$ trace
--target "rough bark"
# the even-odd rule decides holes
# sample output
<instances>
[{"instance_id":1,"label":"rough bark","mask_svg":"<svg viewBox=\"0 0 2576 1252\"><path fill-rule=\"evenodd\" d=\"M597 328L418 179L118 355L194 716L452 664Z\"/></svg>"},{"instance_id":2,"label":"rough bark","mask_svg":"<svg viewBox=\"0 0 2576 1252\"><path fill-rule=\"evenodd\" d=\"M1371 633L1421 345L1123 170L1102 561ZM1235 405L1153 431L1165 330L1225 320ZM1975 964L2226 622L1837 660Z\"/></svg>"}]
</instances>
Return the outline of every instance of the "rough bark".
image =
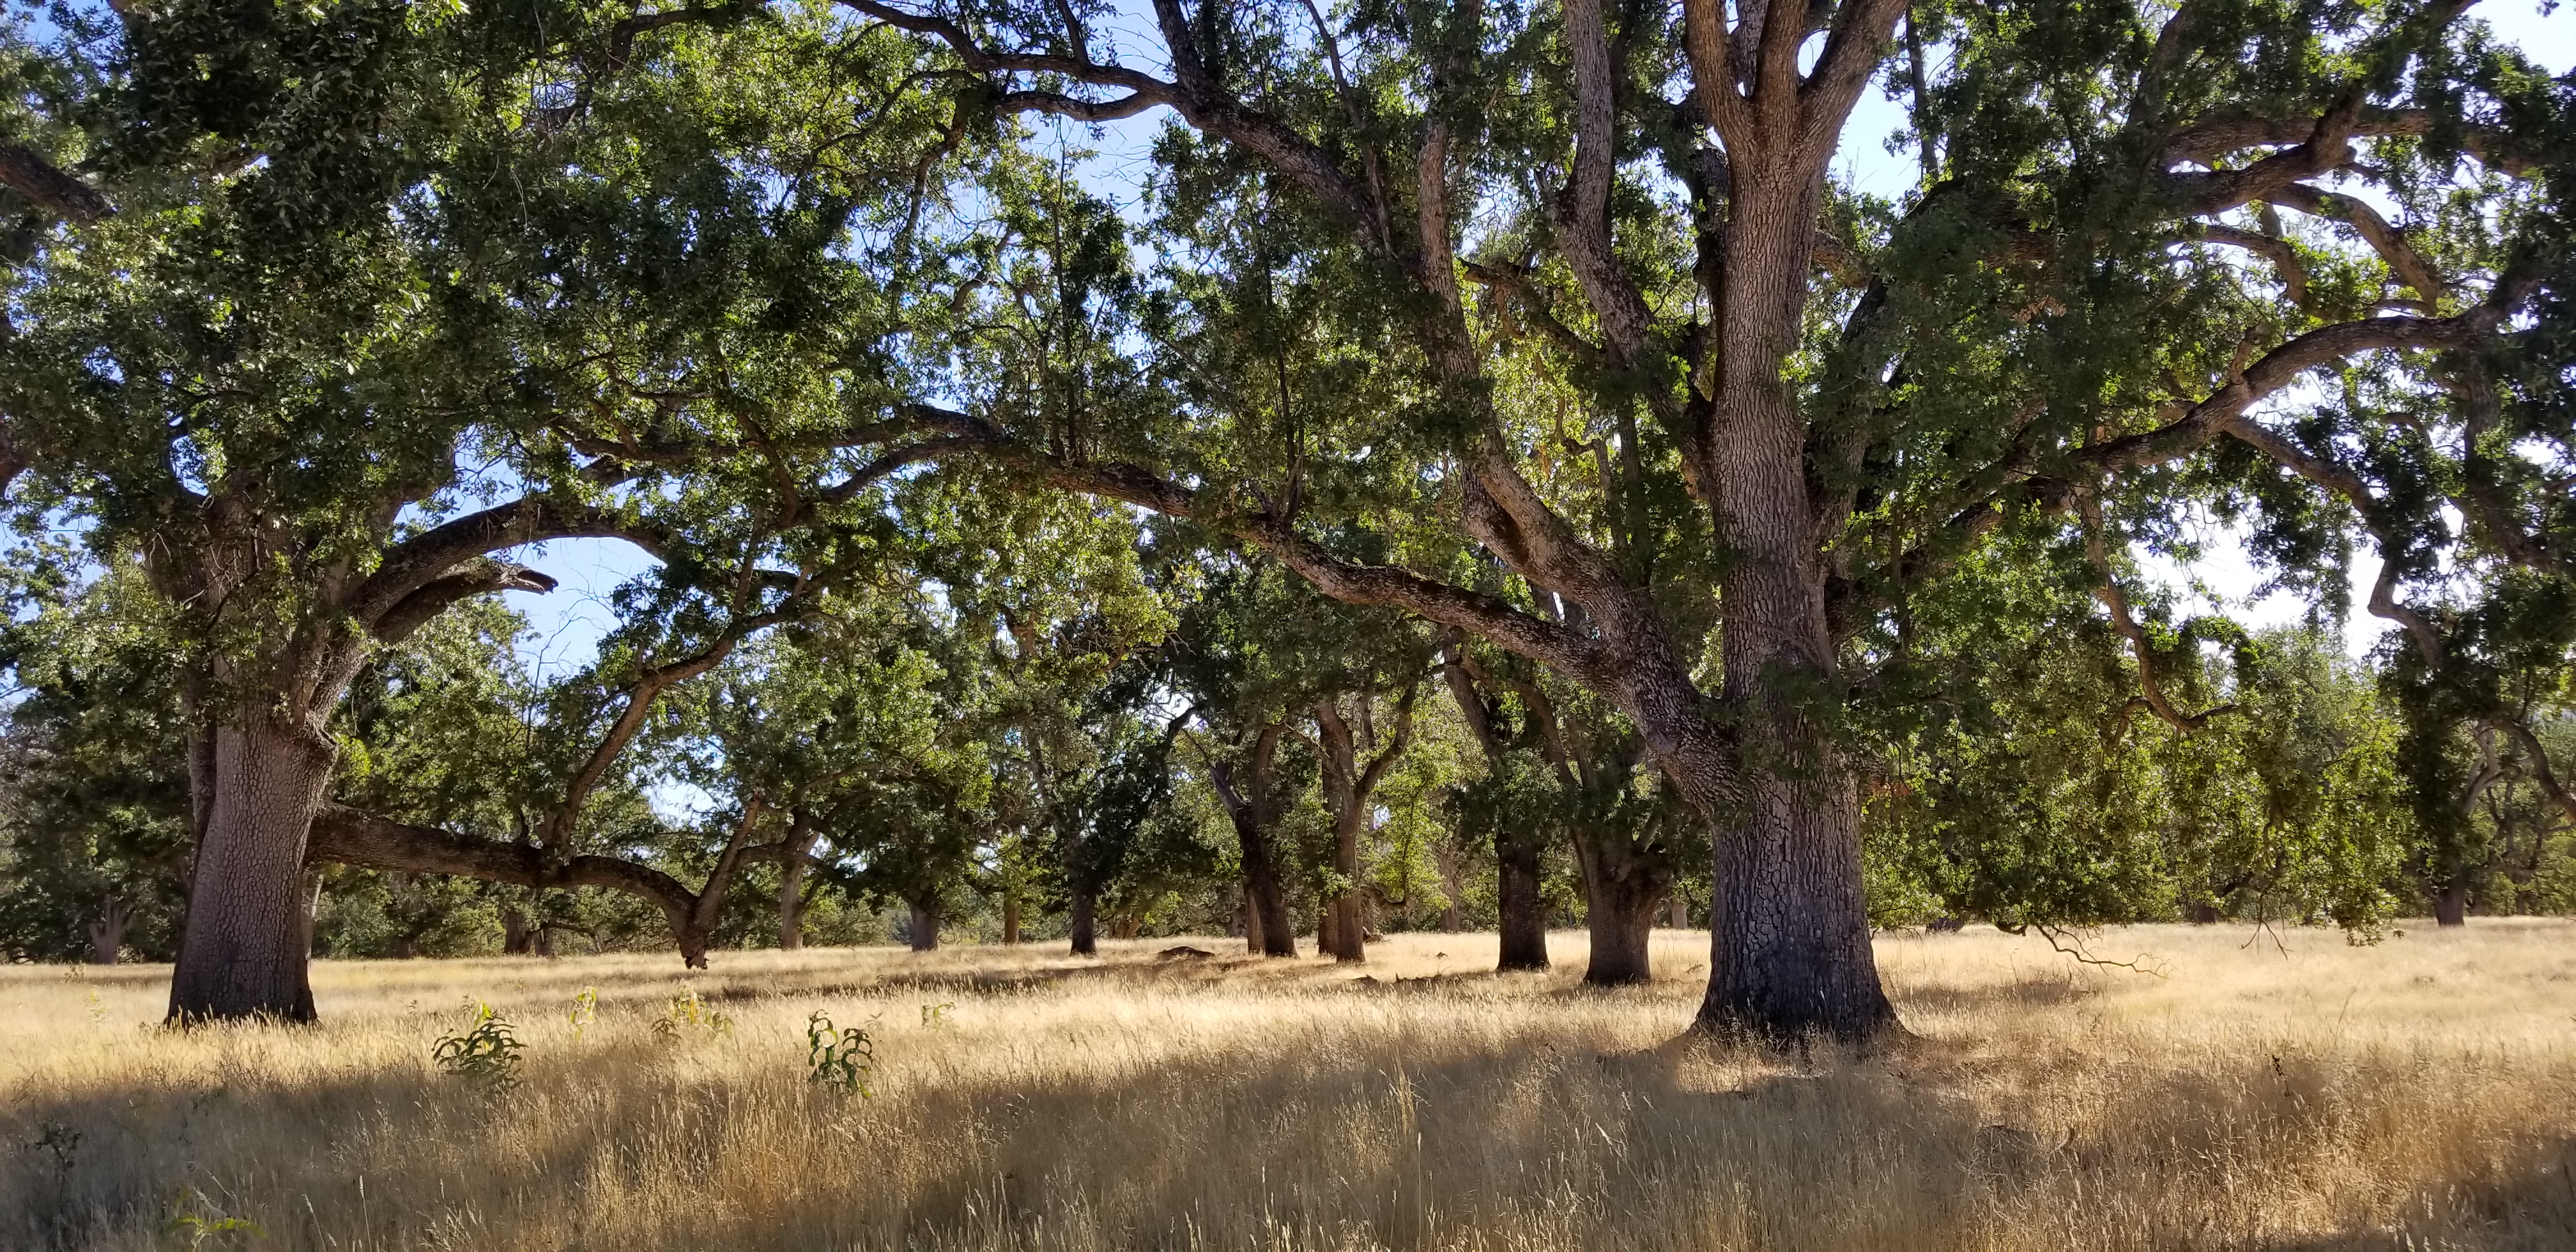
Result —
<instances>
[{"instance_id":1,"label":"rough bark","mask_svg":"<svg viewBox=\"0 0 2576 1252\"><path fill-rule=\"evenodd\" d=\"M1702 1027L1727 1034L1751 1034L1782 1043L1818 1033L1844 1039L1867 1039L1895 1027L1895 1016L1877 978L1863 893L1856 790L1846 776L1809 781L1767 778L1758 783L1741 819L1715 828L1715 884L1711 903L1712 977L1697 1020Z\"/></svg>"},{"instance_id":2,"label":"rough bark","mask_svg":"<svg viewBox=\"0 0 2576 1252\"><path fill-rule=\"evenodd\" d=\"M329 739L298 725L259 712L216 731L214 793L192 884L183 939L173 978L169 1017L181 1023L259 1016L311 1021L315 1012L307 977L309 946L304 878L307 836L329 780L336 753Z\"/></svg>"},{"instance_id":3,"label":"rough bark","mask_svg":"<svg viewBox=\"0 0 2576 1252\"><path fill-rule=\"evenodd\" d=\"M533 952L535 933L525 910L510 906L502 911L501 916L504 926L504 955L527 955Z\"/></svg>"}]
</instances>

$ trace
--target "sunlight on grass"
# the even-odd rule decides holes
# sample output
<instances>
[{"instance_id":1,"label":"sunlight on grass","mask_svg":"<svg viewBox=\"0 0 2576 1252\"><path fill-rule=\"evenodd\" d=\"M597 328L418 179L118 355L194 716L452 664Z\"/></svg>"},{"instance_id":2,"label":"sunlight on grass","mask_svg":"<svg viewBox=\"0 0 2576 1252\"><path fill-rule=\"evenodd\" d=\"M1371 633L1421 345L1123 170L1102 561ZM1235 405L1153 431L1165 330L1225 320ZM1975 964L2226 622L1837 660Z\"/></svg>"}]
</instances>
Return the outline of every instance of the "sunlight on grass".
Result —
<instances>
[{"instance_id":1,"label":"sunlight on grass","mask_svg":"<svg viewBox=\"0 0 2576 1252\"><path fill-rule=\"evenodd\" d=\"M2576 923L2481 920L2462 933L2415 932L2361 949L2330 933L2157 926L2094 935L2098 956L2146 959L2164 978L2076 966L2038 941L1993 933L1882 938L1879 957L1915 1041L1865 1056L1781 1057L1680 1041L1705 971L1704 936L1660 933L1654 986L1607 993L1580 988L1581 936L1556 936L1557 975L1494 977L1492 935L1408 935L1371 947L1367 969L1245 959L1236 940L1197 939L1216 958L1158 957L1174 940L1110 944L1099 962L1028 948L717 953L715 970L685 978L673 956L316 964L323 1026L159 1030L166 969L0 968L0 1248L477 1248L1964 1248L2569 1248L2576 1237ZM475 1024L470 1002L488 1002L525 1046L514 1085L441 1071L433 1048ZM871 1043L866 1089L814 1078L807 1022L818 1009Z\"/></svg>"}]
</instances>

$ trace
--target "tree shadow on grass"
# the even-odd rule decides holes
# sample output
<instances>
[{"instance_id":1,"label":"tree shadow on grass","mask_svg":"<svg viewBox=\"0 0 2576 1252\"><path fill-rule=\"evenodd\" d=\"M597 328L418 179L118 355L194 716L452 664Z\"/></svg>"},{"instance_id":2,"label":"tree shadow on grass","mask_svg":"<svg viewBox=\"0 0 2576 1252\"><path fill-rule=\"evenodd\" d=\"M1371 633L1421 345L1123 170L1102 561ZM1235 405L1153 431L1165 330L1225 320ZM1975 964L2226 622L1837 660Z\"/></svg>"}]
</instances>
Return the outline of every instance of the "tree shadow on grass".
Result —
<instances>
[{"instance_id":1,"label":"tree shadow on grass","mask_svg":"<svg viewBox=\"0 0 2576 1252\"><path fill-rule=\"evenodd\" d=\"M2233 1208L2210 1198L2341 1151L2318 1077L2279 1064L2221 1076L2128 1071L2119 1104L2076 1133L1990 1089L2007 1076L1968 1067L1966 1049L1923 1040L1858 1058L1821 1047L1804 1060L1685 1038L1644 1052L1602 1050L1570 1026L1522 1023L1448 1040L1420 1015L1367 1027L1320 1016L1283 1020L1277 1036L1154 1061L1121 1059L1115 1042L1028 1040L1030 1049L1108 1047L1098 1063L944 1075L930 1054L897 1061L928 1075L868 1100L812 1086L791 1048L770 1068L697 1073L641 1037L534 1060L523 1087L482 1089L419 1067L324 1071L283 1087L251 1078L210 1088L170 1082L25 1098L0 1113L0 1246L38 1250L134 1241L185 1217L248 1217L263 1248L463 1246L524 1246L550 1241L614 1249L872 1247L1412 1247L1913 1249L1969 1246L2341 1249L2390 1246L2398 1239L2485 1252L2576 1246L2576 1144L2558 1135L2457 1168L2386 1180L2398 1200L2326 1233L2271 1231L2259 1201Z\"/></svg>"}]
</instances>

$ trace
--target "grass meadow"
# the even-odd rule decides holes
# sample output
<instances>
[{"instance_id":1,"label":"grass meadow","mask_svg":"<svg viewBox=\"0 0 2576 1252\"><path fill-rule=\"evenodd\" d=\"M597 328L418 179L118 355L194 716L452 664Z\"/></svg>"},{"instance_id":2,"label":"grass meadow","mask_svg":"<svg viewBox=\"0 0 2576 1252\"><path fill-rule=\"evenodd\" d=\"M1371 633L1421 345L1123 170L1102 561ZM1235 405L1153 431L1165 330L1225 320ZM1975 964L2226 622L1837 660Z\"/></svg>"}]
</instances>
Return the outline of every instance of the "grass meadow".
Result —
<instances>
[{"instance_id":1,"label":"grass meadow","mask_svg":"<svg viewBox=\"0 0 2576 1252\"><path fill-rule=\"evenodd\" d=\"M321 1026L161 1030L167 968L0 967L0 1247L12 1249L1489 1249L2576 1249L2576 923L2479 919L2463 931L2416 929L2362 949L2329 932L2151 926L2093 935L2096 956L2142 959L2162 976L2076 965L2041 942L1991 931L1881 938L1878 957L1913 1039L1866 1054L1737 1051L1684 1037L1707 960L1704 935L1659 933L1653 986L1604 993L1580 987L1582 936L1554 936L1558 974L1494 976L1492 935L1404 935L1371 947L1367 969L1244 958L1235 940L1134 941L1077 962L1052 947L716 953L713 970L685 977L673 955L316 964ZM523 1043L515 1085L449 1074L431 1061L436 1041L465 1027L468 998L492 1003ZM866 1096L810 1080L807 1023L814 1010L870 1032ZM1211 959L1157 957L1179 941L1216 951Z\"/></svg>"}]
</instances>

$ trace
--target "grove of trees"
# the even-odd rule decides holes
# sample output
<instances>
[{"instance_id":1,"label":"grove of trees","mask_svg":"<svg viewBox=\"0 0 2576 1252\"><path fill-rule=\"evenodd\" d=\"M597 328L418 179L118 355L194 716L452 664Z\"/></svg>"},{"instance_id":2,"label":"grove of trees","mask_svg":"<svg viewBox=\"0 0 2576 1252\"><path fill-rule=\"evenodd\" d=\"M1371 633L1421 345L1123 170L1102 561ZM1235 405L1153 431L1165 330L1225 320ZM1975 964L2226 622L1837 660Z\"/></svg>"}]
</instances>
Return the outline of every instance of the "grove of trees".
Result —
<instances>
[{"instance_id":1,"label":"grove of trees","mask_svg":"<svg viewBox=\"0 0 2576 1252\"><path fill-rule=\"evenodd\" d=\"M1545 967L1548 927L1582 922L1595 984L1644 980L1653 925L1711 931L1706 1030L1862 1040L1896 1026L1870 952L1873 928L1974 919L2016 929L2228 917L2374 933L2396 915L2574 909L2576 670L2576 77L2540 70L2463 0L1934 0L917 2L62 0L0 26L0 597L0 946L27 959L174 960L171 1018L312 1017L308 956L668 943L693 967L724 946L977 935L1010 942L1233 930L1253 952L1359 961L1386 928L1498 928L1504 969ZM636 554L596 653L565 672L530 665L526 601L568 542ZM2253 629L2155 577L2222 531L2305 621ZM1863 104L1887 106L1901 186L1869 192L1848 172ZM2356 611L2392 626L2367 658L2345 653Z\"/></svg>"}]
</instances>

